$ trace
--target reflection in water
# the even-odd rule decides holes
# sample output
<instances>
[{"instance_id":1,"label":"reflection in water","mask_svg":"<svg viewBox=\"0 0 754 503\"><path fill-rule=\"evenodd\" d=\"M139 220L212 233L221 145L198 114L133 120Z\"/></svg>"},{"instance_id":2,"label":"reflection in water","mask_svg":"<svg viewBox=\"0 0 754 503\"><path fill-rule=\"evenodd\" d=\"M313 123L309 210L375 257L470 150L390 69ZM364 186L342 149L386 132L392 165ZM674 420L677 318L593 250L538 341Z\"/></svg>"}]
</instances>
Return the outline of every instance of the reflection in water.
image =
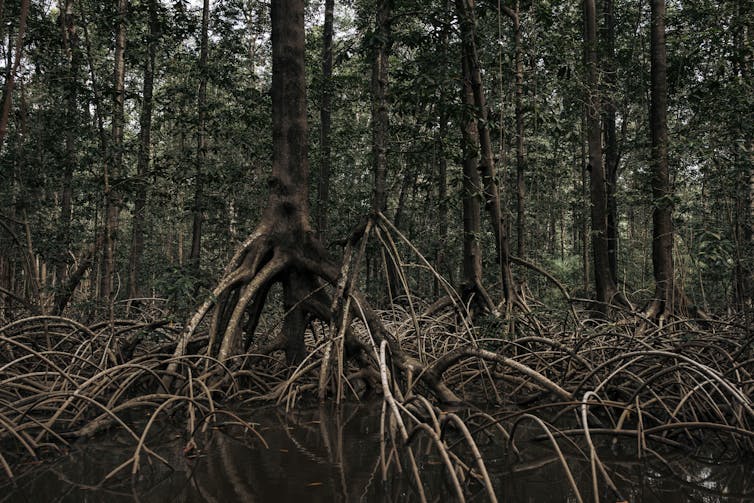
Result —
<instances>
[{"instance_id":1,"label":"reflection in water","mask_svg":"<svg viewBox=\"0 0 754 503\"><path fill-rule=\"evenodd\" d=\"M150 446L167 458L175 471L171 471L159 464L143 463L143 469L134 480L126 477L102 483L108 472L132 455L134 446L126 437L116 433L93 440L74 448L69 455L56 462L28 468L15 487L7 483L0 497L1 502L82 501L195 502L396 502L417 500L415 483L409 471L391 462L387 479L383 483L380 457L380 407L349 405L338 408L299 408L288 413L275 408L244 415L256 422L267 447L256 437L230 426L206 434L196 457L184 455L185 437L167 425L152 439ZM718 464L680 455L664 458L666 462L638 462L632 453L610 456L610 449L604 449L601 455L624 496L631 502L741 502L754 500L754 461ZM519 459L507 455L498 439L483 446L488 469L500 500L514 502L553 502L574 501L561 465L545 443L518 444L523 456ZM448 501L452 492L446 484L442 466L433 454L427 439L417 438L412 443L420 465L422 479L429 501ZM590 500L591 477L589 463L575 456L569 464L584 497ZM470 501L485 501L485 494L478 485L471 485ZM613 503L615 498L604 494L602 500Z\"/></svg>"}]
</instances>

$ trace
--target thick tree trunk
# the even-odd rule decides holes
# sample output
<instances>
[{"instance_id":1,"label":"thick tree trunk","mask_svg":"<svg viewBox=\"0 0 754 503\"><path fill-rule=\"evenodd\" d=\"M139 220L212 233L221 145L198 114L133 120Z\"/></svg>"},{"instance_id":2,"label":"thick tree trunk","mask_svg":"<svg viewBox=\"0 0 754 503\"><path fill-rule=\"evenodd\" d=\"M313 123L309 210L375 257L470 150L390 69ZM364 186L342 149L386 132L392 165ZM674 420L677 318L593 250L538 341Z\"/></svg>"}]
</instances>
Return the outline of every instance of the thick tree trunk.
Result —
<instances>
[{"instance_id":1,"label":"thick tree trunk","mask_svg":"<svg viewBox=\"0 0 754 503\"><path fill-rule=\"evenodd\" d=\"M128 284L128 297L133 299L139 297L139 274L144 247L145 215L146 206L151 143L152 105L153 97L154 69L159 31L156 0L149 0L148 8L149 14L149 28L147 44L147 53L144 65L142 100L140 115L139 149L137 163L137 186L134 204L131 246L129 261Z\"/></svg>"},{"instance_id":2,"label":"thick tree trunk","mask_svg":"<svg viewBox=\"0 0 754 503\"><path fill-rule=\"evenodd\" d=\"M647 316L654 317L671 314L674 310L674 302L673 229L672 224L673 194L669 176L668 156L667 107L667 85L666 81L667 69L665 37L665 0L651 0L651 92L650 115L652 182L653 209L652 213L653 229L652 256L655 285L655 295L647 310Z\"/></svg>"},{"instance_id":3,"label":"thick tree trunk","mask_svg":"<svg viewBox=\"0 0 754 503\"><path fill-rule=\"evenodd\" d=\"M6 77L5 86L3 94L2 105L0 109L0 149L2 149L5 135L7 131L8 122L12 101L12 97L15 84L15 77L19 68L23 50L24 39L26 28L26 23L29 10L29 0L22 0L21 5L15 50L12 67L12 69L9 64L9 70Z\"/></svg>"},{"instance_id":4,"label":"thick tree trunk","mask_svg":"<svg viewBox=\"0 0 754 503\"><path fill-rule=\"evenodd\" d=\"M198 274L201 268L201 241L202 237L204 180L203 173L206 168L206 152L207 148L206 139L206 95L208 75L207 61L208 55L209 0L203 0L201 43L199 65L199 84L197 102L198 115L197 148L195 167L195 188L193 206L192 237L189 261L194 272Z\"/></svg>"},{"instance_id":5,"label":"thick tree trunk","mask_svg":"<svg viewBox=\"0 0 754 503\"><path fill-rule=\"evenodd\" d=\"M334 31L333 23L334 13L334 0L325 0L324 22L322 56L322 92L320 108L320 168L318 184L317 212L316 227L321 240L326 240L326 234L328 218L329 192L331 165L331 119L332 87L332 47Z\"/></svg>"},{"instance_id":6,"label":"thick tree trunk","mask_svg":"<svg viewBox=\"0 0 754 503\"><path fill-rule=\"evenodd\" d=\"M126 19L128 8L128 0L118 0L118 18L115 49L115 65L113 83L113 105L111 142L109 152L109 163L105 167L105 245L104 268L100 293L101 297L112 303L113 299L116 271L115 253L121 201L121 196L114 182L122 175L124 120L125 76Z\"/></svg>"},{"instance_id":7,"label":"thick tree trunk","mask_svg":"<svg viewBox=\"0 0 754 503\"><path fill-rule=\"evenodd\" d=\"M328 322L335 319L331 326L329 348L339 344L336 383L340 381L343 369L343 341L348 341L357 350L374 350L350 334L348 318L353 315L361 317L377 343L385 342L390 346L392 362L397 370L417 376L430 387L441 401L457 402L458 398L441 382L438 374L428 371L426 366L403 351L398 342L384 327L379 318L359 292L352 288L359 259L363 254L367 236L375 225L384 225L395 230L380 214L375 214L350 238L342 270L329 258L317 239L309 221L308 193L309 169L307 158L306 88L304 50L304 0L277 0L271 3L272 33L272 96L273 162L268 203L258 227L235 252L218 284L186 324L177 341L174 356L168 366L163 384L170 387L193 335L206 315L214 308L207 352L213 354L213 348L219 345L217 358L231 367L240 363L235 357L243 346L240 341L241 326L254 327L270 285L281 282L286 313L281 340L270 345L270 350L285 349L288 362L295 363L301 359L304 313ZM326 349L321 357L320 398L327 392L330 350ZM335 287L337 293L332 302L318 284L322 280ZM354 263L351 259L353 245L361 240L361 247ZM342 386L338 386L337 396L342 396ZM351 298L359 305L349 307ZM251 318L242 324L246 312Z\"/></svg>"}]
</instances>

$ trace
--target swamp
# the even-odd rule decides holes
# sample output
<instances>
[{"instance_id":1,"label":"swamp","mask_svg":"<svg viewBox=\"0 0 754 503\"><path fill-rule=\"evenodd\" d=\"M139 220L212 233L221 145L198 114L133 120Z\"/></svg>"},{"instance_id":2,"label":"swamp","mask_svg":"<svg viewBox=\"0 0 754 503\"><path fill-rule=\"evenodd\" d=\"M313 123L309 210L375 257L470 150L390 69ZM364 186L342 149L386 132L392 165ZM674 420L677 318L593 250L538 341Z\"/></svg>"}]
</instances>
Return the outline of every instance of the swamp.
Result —
<instances>
[{"instance_id":1,"label":"swamp","mask_svg":"<svg viewBox=\"0 0 754 503\"><path fill-rule=\"evenodd\" d=\"M746 502L754 499L754 3L750 0L581 0L338 0L0 0L0 502L78 501L233 501Z\"/></svg>"}]
</instances>

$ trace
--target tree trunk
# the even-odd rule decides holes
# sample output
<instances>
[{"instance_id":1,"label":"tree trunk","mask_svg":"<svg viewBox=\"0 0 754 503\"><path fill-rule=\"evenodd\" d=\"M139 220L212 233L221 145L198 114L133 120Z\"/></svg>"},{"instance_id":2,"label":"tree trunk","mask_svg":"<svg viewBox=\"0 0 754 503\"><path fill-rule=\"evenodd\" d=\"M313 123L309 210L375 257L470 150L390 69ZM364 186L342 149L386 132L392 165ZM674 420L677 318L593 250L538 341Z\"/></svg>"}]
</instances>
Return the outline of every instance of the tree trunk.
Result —
<instances>
[{"instance_id":1,"label":"tree trunk","mask_svg":"<svg viewBox=\"0 0 754 503\"><path fill-rule=\"evenodd\" d=\"M116 272L115 251L119 221L119 214L121 202L121 196L114 182L122 175L124 122L125 74L126 19L128 8L128 0L118 0L118 18L115 51L115 63L113 86L112 140L110 145L109 166L105 164L105 245L104 268L100 295L112 304Z\"/></svg>"},{"instance_id":2,"label":"tree trunk","mask_svg":"<svg viewBox=\"0 0 754 503\"><path fill-rule=\"evenodd\" d=\"M652 215L653 226L652 257L655 286L654 298L645 312L650 317L666 316L673 312L674 282L672 213L673 205L668 163L667 102L667 85L666 81L667 69L665 37L665 0L651 0L651 37L650 41L651 59L650 127L651 137L651 155L653 208Z\"/></svg>"},{"instance_id":3,"label":"tree trunk","mask_svg":"<svg viewBox=\"0 0 754 503\"><path fill-rule=\"evenodd\" d=\"M500 197L492 154L490 135L488 127L487 110L481 78L481 72L476 45L476 19L474 13L474 0L456 0L456 11L460 22L463 54L469 72L468 77L473 93L481 158L479 167L484 185L485 207L489 215L490 221L495 238L497 257L500 270L504 300L508 303L514 301L514 295L510 265L507 225L501 210Z\"/></svg>"},{"instance_id":4,"label":"tree trunk","mask_svg":"<svg viewBox=\"0 0 754 503\"><path fill-rule=\"evenodd\" d=\"M463 205L463 276L462 291L465 302L471 294L482 291L482 253L479 241L481 230L480 200L484 194L478 169L478 149L479 141L476 120L473 114L465 112L461 122L462 130L463 166L462 199ZM474 103L474 96L468 76L469 72L467 59L463 57L463 72L462 101L467 110L473 109ZM485 300L479 298L479 293L475 301Z\"/></svg>"},{"instance_id":5,"label":"tree trunk","mask_svg":"<svg viewBox=\"0 0 754 503\"><path fill-rule=\"evenodd\" d=\"M513 17L514 29L515 61L515 84L516 88L515 97L516 147L516 184L517 190L516 194L517 212L517 251L519 258L526 260L526 224L525 205L526 185L525 180L526 162L524 140L523 82L523 63L519 1L516 2L515 16Z\"/></svg>"},{"instance_id":6,"label":"tree trunk","mask_svg":"<svg viewBox=\"0 0 754 503\"><path fill-rule=\"evenodd\" d=\"M587 214L586 210L582 207L579 212L580 220L580 229L583 278L583 288L584 292L588 292L590 287L589 235L589 227ZM580 143L580 161L579 168L581 187L582 201L588 201L590 197L589 190L589 184L587 178L587 158L585 138L586 124L586 119L585 114L582 114L580 133L579 139Z\"/></svg>"},{"instance_id":7,"label":"tree trunk","mask_svg":"<svg viewBox=\"0 0 754 503\"><path fill-rule=\"evenodd\" d=\"M284 348L289 362L295 363L301 359L302 314L308 314L329 323L334 312L343 322L342 329L331 326L331 347L339 332L358 349L368 348L349 333L347 312L361 317L378 344L384 341L389 343L393 365L402 372L417 372L441 400L457 402L458 398L431 372L424 372L424 365L404 352L395 338L389 333L361 294L351 288L354 279L348 271L352 261L346 259L343 270L328 257L310 225L308 199L309 166L307 159L306 87L304 51L304 0L278 0L271 3L272 35L272 101L273 159L268 204L256 229L237 250L217 285L193 314L178 338L173 358L166 370L163 385L171 386L189 342L206 315L214 309L209 332L208 355L218 344L217 358L232 366L241 362L230 359L237 354L241 326L254 327L271 283L282 282L284 304L287 308L284 322L282 342L274 341L271 349ZM330 357L323 355L319 397L325 397L328 381L327 365ZM370 219L350 240L347 250L372 228L374 220ZM322 280L337 288L338 295L332 302L318 283ZM342 344L338 352L338 361L342 363L344 354ZM348 308L351 297L359 304ZM250 319L242 324L246 312L250 312ZM358 257L363 254L364 238ZM344 369L340 366L336 380ZM342 397L342 386L337 394ZM380 215L373 216L383 222ZM327 310L328 303L334 308Z\"/></svg>"},{"instance_id":8,"label":"tree trunk","mask_svg":"<svg viewBox=\"0 0 754 503\"><path fill-rule=\"evenodd\" d=\"M605 313L607 304L611 302L617 293L617 289L610 273L607 241L607 197L600 123L601 105L598 90L598 71L599 67L597 47L597 21L595 0L584 0L585 24L584 38L588 89L586 122L589 159L592 234L592 242L597 305L598 310Z\"/></svg>"},{"instance_id":9,"label":"tree trunk","mask_svg":"<svg viewBox=\"0 0 754 503\"><path fill-rule=\"evenodd\" d=\"M15 84L15 77L19 68L23 50L24 39L26 28L26 23L29 10L29 0L21 0L21 5L15 51L12 68L9 67L5 83L5 88L3 94L2 107L0 110L0 149L2 149L7 128L10 110L12 102L12 97Z\"/></svg>"},{"instance_id":10,"label":"tree trunk","mask_svg":"<svg viewBox=\"0 0 754 503\"><path fill-rule=\"evenodd\" d=\"M736 150L739 185L738 204L736 210L737 225L735 230L736 238L736 288L738 309L745 310L751 308L754 285L754 137L752 123L753 114L749 113L740 115L736 135L744 140ZM741 82L750 82L753 77L752 70L752 59L754 51L751 44L752 16L753 15L751 2L747 0L738 0L737 5L737 16L742 22L736 41L737 57L739 61L738 76Z\"/></svg>"},{"instance_id":11,"label":"tree trunk","mask_svg":"<svg viewBox=\"0 0 754 503\"><path fill-rule=\"evenodd\" d=\"M318 183L317 224L316 228L321 240L326 240L326 234L328 217L329 195L331 164L331 113L332 91L332 46L334 31L333 25L334 11L334 0L325 0L324 25L322 55L322 92L320 108L320 170Z\"/></svg>"},{"instance_id":12,"label":"tree trunk","mask_svg":"<svg viewBox=\"0 0 754 503\"><path fill-rule=\"evenodd\" d=\"M133 299L139 297L139 273L144 246L145 215L148 185L147 180L150 162L152 110L154 75L154 69L159 31L159 21L157 15L157 0L149 0L148 8L149 14L149 29L147 37L147 53L144 65L142 100L140 115L139 149L137 163L137 185L133 216L131 247L129 261L128 288L128 297Z\"/></svg>"},{"instance_id":13,"label":"tree trunk","mask_svg":"<svg viewBox=\"0 0 754 503\"><path fill-rule=\"evenodd\" d=\"M201 42L199 65L199 84L197 102L198 116L197 151L195 169L195 188L193 206L192 241L189 261L194 273L198 275L201 268L201 246L203 215L203 195L204 187L203 172L206 168L206 94L208 74L207 62L208 54L209 0L203 0Z\"/></svg>"},{"instance_id":14,"label":"tree trunk","mask_svg":"<svg viewBox=\"0 0 754 503\"><path fill-rule=\"evenodd\" d=\"M603 9L604 27L603 25L604 40L602 46L605 54L604 63L605 99L603 120L605 143L605 160L607 211L607 243L609 268L612 281L617 284L617 252L619 237L616 191L618 164L619 160L618 143L616 131L616 113L615 96L616 88L615 35L615 26L613 0L604 0Z\"/></svg>"},{"instance_id":15,"label":"tree trunk","mask_svg":"<svg viewBox=\"0 0 754 503\"><path fill-rule=\"evenodd\" d=\"M379 0L376 22L376 31L372 69L372 78L371 82L372 92L372 152L374 175L372 206L372 212L384 212L387 207L386 185L387 171L387 157L389 126L389 121L386 95L388 82L388 61L391 43L391 31L390 22L392 7L392 0Z\"/></svg>"},{"instance_id":16,"label":"tree trunk","mask_svg":"<svg viewBox=\"0 0 754 503\"><path fill-rule=\"evenodd\" d=\"M73 8L73 0L65 0L61 18L61 27L64 49L68 62L68 72L65 84L66 108L65 157L63 165L63 180L61 198L60 231L59 250L56 262L56 276L59 286L66 282L68 260L68 256L71 246L71 238L70 231L72 216L72 185L74 172L78 162L76 139L79 124L78 99L78 82L79 60L78 39Z\"/></svg>"},{"instance_id":17,"label":"tree trunk","mask_svg":"<svg viewBox=\"0 0 754 503\"><path fill-rule=\"evenodd\" d=\"M447 265L446 250L448 235L448 162L445 144L448 132L449 113L448 113L446 84L448 80L447 67L443 65L442 79L439 88L439 96L437 110L439 109L438 118L439 123L434 148L434 156L437 168L437 197L438 201L437 224L437 232L438 238L436 243L435 260L435 265L439 273L452 281L450 269ZM451 26L449 20L443 20L442 25L440 48L442 61L448 61L449 37ZM437 297L440 293L440 281L436 276L433 280L433 295ZM445 10L450 10L451 6L450 0L445 0Z\"/></svg>"},{"instance_id":18,"label":"tree trunk","mask_svg":"<svg viewBox=\"0 0 754 503\"><path fill-rule=\"evenodd\" d=\"M651 88L650 119L652 183L653 208L652 213L653 229L652 252L653 271L655 282L655 295L647 310L647 315L653 317L673 313L674 280L672 211L673 205L668 163L667 102L667 88L666 79L667 69L665 39L665 0L651 0Z\"/></svg>"}]
</instances>

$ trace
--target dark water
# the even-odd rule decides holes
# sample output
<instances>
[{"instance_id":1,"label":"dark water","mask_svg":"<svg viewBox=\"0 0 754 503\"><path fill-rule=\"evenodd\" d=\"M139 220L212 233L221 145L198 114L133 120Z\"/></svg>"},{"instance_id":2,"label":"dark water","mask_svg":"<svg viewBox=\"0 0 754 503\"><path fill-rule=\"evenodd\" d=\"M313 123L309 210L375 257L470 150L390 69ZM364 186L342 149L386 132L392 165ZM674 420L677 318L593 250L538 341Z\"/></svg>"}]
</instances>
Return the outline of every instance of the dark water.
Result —
<instances>
[{"instance_id":1,"label":"dark water","mask_svg":"<svg viewBox=\"0 0 754 503\"><path fill-rule=\"evenodd\" d=\"M366 407L348 406L338 409L300 409L287 413L275 408L244 415L259 424L257 430L267 444L266 448L254 434L237 432L231 427L201 437L198 455L185 455L186 437L167 425L148 444L167 459L173 470L142 457L142 470L132 479L129 467L112 481L102 482L107 473L134 454L134 441L121 433L108 434L72 448L68 455L54 462L25 467L15 486L5 483L0 494L1 502L110 502L129 501L152 502L362 502L418 501L413 477L405 469L400 473L394 463L389 470L387 480L383 481L380 459L379 405ZM634 502L754 502L754 460L716 463L687 454L664 453L669 464L637 460L629 448L617 453L601 449L601 456L624 499ZM576 501L559 460L544 442L526 442L522 436L517 443L522 455L520 460L509 454L500 440L481 446L500 502L559 502ZM425 438L418 437L414 444L428 501L448 501L453 499L442 467ZM585 501L592 501L590 465L578 456L569 456L569 466ZM470 484L469 501L487 501L479 484ZM600 485L601 502L615 503L619 499Z\"/></svg>"}]
</instances>

